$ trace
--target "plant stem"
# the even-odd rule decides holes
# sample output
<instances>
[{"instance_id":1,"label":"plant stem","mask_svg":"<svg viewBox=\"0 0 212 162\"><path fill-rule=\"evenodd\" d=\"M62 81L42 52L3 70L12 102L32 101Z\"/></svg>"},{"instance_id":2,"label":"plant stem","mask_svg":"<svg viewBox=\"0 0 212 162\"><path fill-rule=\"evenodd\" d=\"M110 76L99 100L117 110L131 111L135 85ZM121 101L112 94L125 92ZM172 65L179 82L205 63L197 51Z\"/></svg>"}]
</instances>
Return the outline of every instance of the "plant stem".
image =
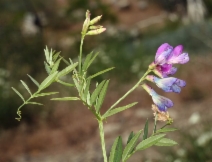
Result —
<instances>
[{"instance_id":1,"label":"plant stem","mask_svg":"<svg viewBox=\"0 0 212 162\"><path fill-rule=\"evenodd\" d=\"M107 162L107 157L105 143L104 136L103 121L102 120L98 120L99 125L99 129L101 142L102 150L103 154L104 162Z\"/></svg>"},{"instance_id":2,"label":"plant stem","mask_svg":"<svg viewBox=\"0 0 212 162\"><path fill-rule=\"evenodd\" d=\"M139 86L141 82L145 80L145 78L151 71L152 70L148 69L143 76L131 89L118 100L108 109L106 113L107 113L112 109L124 99L132 92Z\"/></svg>"},{"instance_id":3,"label":"plant stem","mask_svg":"<svg viewBox=\"0 0 212 162\"><path fill-rule=\"evenodd\" d=\"M81 39L80 50L79 63L79 73L81 74L82 58L82 48L85 35L82 35Z\"/></svg>"}]
</instances>

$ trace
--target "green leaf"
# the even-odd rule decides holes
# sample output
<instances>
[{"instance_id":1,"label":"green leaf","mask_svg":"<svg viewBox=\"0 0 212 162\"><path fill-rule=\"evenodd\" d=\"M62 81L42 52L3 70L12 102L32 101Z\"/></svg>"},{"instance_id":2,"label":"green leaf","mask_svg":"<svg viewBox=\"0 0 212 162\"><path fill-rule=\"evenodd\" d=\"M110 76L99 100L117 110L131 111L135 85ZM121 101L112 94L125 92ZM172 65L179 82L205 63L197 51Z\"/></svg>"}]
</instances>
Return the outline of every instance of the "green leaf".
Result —
<instances>
[{"instance_id":1,"label":"green leaf","mask_svg":"<svg viewBox=\"0 0 212 162\"><path fill-rule=\"evenodd\" d=\"M139 150L143 150L150 147L155 144L162 139L165 135L166 134L162 134L158 135L152 136L144 140L137 145L136 150L136 151Z\"/></svg>"},{"instance_id":2,"label":"green leaf","mask_svg":"<svg viewBox=\"0 0 212 162\"><path fill-rule=\"evenodd\" d=\"M148 135L148 119L147 119L145 124L143 136L143 140L147 139Z\"/></svg>"},{"instance_id":3,"label":"green leaf","mask_svg":"<svg viewBox=\"0 0 212 162\"><path fill-rule=\"evenodd\" d=\"M32 95L32 94L29 88L24 81L20 80L23 85L30 95Z\"/></svg>"},{"instance_id":4,"label":"green leaf","mask_svg":"<svg viewBox=\"0 0 212 162\"><path fill-rule=\"evenodd\" d=\"M46 88L53 82L54 82L54 81L57 76L58 72L57 71L47 77L40 85L38 91L40 91Z\"/></svg>"},{"instance_id":5,"label":"green leaf","mask_svg":"<svg viewBox=\"0 0 212 162\"><path fill-rule=\"evenodd\" d=\"M55 62L60 54L61 52L60 51L56 53L53 55L53 61Z\"/></svg>"},{"instance_id":6,"label":"green leaf","mask_svg":"<svg viewBox=\"0 0 212 162\"><path fill-rule=\"evenodd\" d=\"M71 87L75 85L73 84L67 83L60 80L57 81L57 82L63 85Z\"/></svg>"},{"instance_id":7,"label":"green leaf","mask_svg":"<svg viewBox=\"0 0 212 162\"><path fill-rule=\"evenodd\" d=\"M126 160L126 159L132 152L135 147L136 144L141 134L142 130L141 130L136 134L135 135L126 146L123 152L122 159L123 161Z\"/></svg>"},{"instance_id":8,"label":"green leaf","mask_svg":"<svg viewBox=\"0 0 212 162\"><path fill-rule=\"evenodd\" d=\"M119 137L117 137L113 145L110 153L109 162L120 162L121 160L123 150L122 147L122 139L119 135Z\"/></svg>"},{"instance_id":9,"label":"green leaf","mask_svg":"<svg viewBox=\"0 0 212 162\"><path fill-rule=\"evenodd\" d=\"M87 66L87 70L89 67L98 55L99 53L98 51L89 62Z\"/></svg>"},{"instance_id":10,"label":"green leaf","mask_svg":"<svg viewBox=\"0 0 212 162\"><path fill-rule=\"evenodd\" d=\"M115 68L113 67L111 68L109 68L99 72L93 75L88 77L89 79L90 77L90 79L102 74L111 70Z\"/></svg>"},{"instance_id":11,"label":"green leaf","mask_svg":"<svg viewBox=\"0 0 212 162\"><path fill-rule=\"evenodd\" d=\"M45 50L44 48L45 58L46 56L46 61L49 62L49 51L47 47L47 45Z\"/></svg>"},{"instance_id":12,"label":"green leaf","mask_svg":"<svg viewBox=\"0 0 212 162\"><path fill-rule=\"evenodd\" d=\"M57 60L53 66L50 74L51 74L58 70L59 65L62 58L61 58Z\"/></svg>"},{"instance_id":13,"label":"green leaf","mask_svg":"<svg viewBox=\"0 0 212 162\"><path fill-rule=\"evenodd\" d=\"M105 113L105 114L101 117L106 118L110 116L125 110L129 108L130 108L138 103L139 102L134 102L125 106L119 107L111 110Z\"/></svg>"},{"instance_id":14,"label":"green leaf","mask_svg":"<svg viewBox=\"0 0 212 162\"><path fill-rule=\"evenodd\" d=\"M158 146L172 146L177 145L177 142L174 141L170 139L166 138L162 138L162 139L158 141L155 145Z\"/></svg>"},{"instance_id":15,"label":"green leaf","mask_svg":"<svg viewBox=\"0 0 212 162\"><path fill-rule=\"evenodd\" d=\"M90 59L91 60L93 53L93 51L87 55L83 64L82 70L85 71L87 70Z\"/></svg>"},{"instance_id":16,"label":"green leaf","mask_svg":"<svg viewBox=\"0 0 212 162\"><path fill-rule=\"evenodd\" d=\"M129 136L127 141L127 145L129 143L134 136L134 132L132 131Z\"/></svg>"},{"instance_id":17,"label":"green leaf","mask_svg":"<svg viewBox=\"0 0 212 162\"><path fill-rule=\"evenodd\" d=\"M28 76L37 87L39 87L39 84L34 78L27 74Z\"/></svg>"},{"instance_id":18,"label":"green leaf","mask_svg":"<svg viewBox=\"0 0 212 162\"><path fill-rule=\"evenodd\" d=\"M69 66L70 64L67 60L62 57L61 57L64 63Z\"/></svg>"},{"instance_id":19,"label":"green leaf","mask_svg":"<svg viewBox=\"0 0 212 162\"><path fill-rule=\"evenodd\" d=\"M99 112L105 97L107 90L109 82L109 81L108 79L102 88L98 98L96 106L95 105L96 112Z\"/></svg>"},{"instance_id":20,"label":"green leaf","mask_svg":"<svg viewBox=\"0 0 212 162\"><path fill-rule=\"evenodd\" d=\"M102 88L105 83L105 80L103 80L96 88L92 94L91 96L91 100L89 101L91 101L91 105L93 105L93 104L96 100L97 97L101 91Z\"/></svg>"},{"instance_id":21,"label":"green leaf","mask_svg":"<svg viewBox=\"0 0 212 162\"><path fill-rule=\"evenodd\" d=\"M49 57L49 62L48 62L51 66L52 60L52 58L54 51L51 50L53 49L51 49Z\"/></svg>"},{"instance_id":22,"label":"green leaf","mask_svg":"<svg viewBox=\"0 0 212 162\"><path fill-rule=\"evenodd\" d=\"M178 129L174 128L163 128L158 130L157 129L156 133L162 133L176 131Z\"/></svg>"},{"instance_id":23,"label":"green leaf","mask_svg":"<svg viewBox=\"0 0 212 162\"><path fill-rule=\"evenodd\" d=\"M71 65L70 65L58 73L58 78L68 74L69 73L73 70L74 70L74 68L78 65L78 61L77 63L75 63Z\"/></svg>"},{"instance_id":24,"label":"green leaf","mask_svg":"<svg viewBox=\"0 0 212 162\"><path fill-rule=\"evenodd\" d=\"M15 88L11 87L21 99L25 102L25 99L24 98Z\"/></svg>"},{"instance_id":25,"label":"green leaf","mask_svg":"<svg viewBox=\"0 0 212 162\"><path fill-rule=\"evenodd\" d=\"M89 106L91 106L90 97L90 92L88 91L86 99L87 99L87 102Z\"/></svg>"},{"instance_id":26,"label":"green leaf","mask_svg":"<svg viewBox=\"0 0 212 162\"><path fill-rule=\"evenodd\" d=\"M43 105L43 104L35 102L26 102L26 104L32 104L39 105Z\"/></svg>"},{"instance_id":27,"label":"green leaf","mask_svg":"<svg viewBox=\"0 0 212 162\"><path fill-rule=\"evenodd\" d=\"M62 98L52 98L51 100L65 101L76 100L81 100L77 97L64 97Z\"/></svg>"},{"instance_id":28,"label":"green leaf","mask_svg":"<svg viewBox=\"0 0 212 162\"><path fill-rule=\"evenodd\" d=\"M51 95L59 93L60 92L50 92L46 93L40 93L33 96L35 97L39 97Z\"/></svg>"},{"instance_id":29,"label":"green leaf","mask_svg":"<svg viewBox=\"0 0 212 162\"><path fill-rule=\"evenodd\" d=\"M45 69L48 75L49 73L50 75L51 70L48 64L44 61Z\"/></svg>"}]
</instances>

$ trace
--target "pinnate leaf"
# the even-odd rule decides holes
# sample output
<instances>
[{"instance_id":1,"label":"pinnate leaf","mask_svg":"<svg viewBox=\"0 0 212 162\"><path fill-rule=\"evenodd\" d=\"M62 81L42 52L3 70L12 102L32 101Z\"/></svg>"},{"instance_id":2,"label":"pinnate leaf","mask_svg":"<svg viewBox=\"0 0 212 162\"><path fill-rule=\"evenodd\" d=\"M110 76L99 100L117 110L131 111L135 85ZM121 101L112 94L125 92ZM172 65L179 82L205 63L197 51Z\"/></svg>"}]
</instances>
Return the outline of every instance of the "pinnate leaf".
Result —
<instances>
[{"instance_id":1,"label":"pinnate leaf","mask_svg":"<svg viewBox=\"0 0 212 162\"><path fill-rule=\"evenodd\" d=\"M91 58L88 64L87 68L90 66L97 56L98 56L99 52L97 52L92 58L92 60Z\"/></svg>"},{"instance_id":2,"label":"pinnate leaf","mask_svg":"<svg viewBox=\"0 0 212 162\"><path fill-rule=\"evenodd\" d=\"M113 145L110 153L109 162L120 162L121 160L123 150L122 145L122 139L119 135L119 137L117 137Z\"/></svg>"},{"instance_id":3,"label":"pinnate leaf","mask_svg":"<svg viewBox=\"0 0 212 162\"><path fill-rule=\"evenodd\" d=\"M158 146L173 146L177 144L178 143L170 139L166 138L162 138L162 139L158 141L155 145Z\"/></svg>"},{"instance_id":4,"label":"pinnate leaf","mask_svg":"<svg viewBox=\"0 0 212 162\"><path fill-rule=\"evenodd\" d=\"M100 75L113 69L115 68L113 67L106 69L95 74L91 76L89 76L90 79Z\"/></svg>"},{"instance_id":5,"label":"pinnate leaf","mask_svg":"<svg viewBox=\"0 0 212 162\"><path fill-rule=\"evenodd\" d=\"M136 151L139 150L143 150L150 147L155 144L162 139L165 135L166 134L162 134L158 135L152 136L144 140L137 145L136 150Z\"/></svg>"},{"instance_id":6,"label":"pinnate leaf","mask_svg":"<svg viewBox=\"0 0 212 162\"><path fill-rule=\"evenodd\" d=\"M39 84L34 78L27 74L28 76L37 87L39 87Z\"/></svg>"},{"instance_id":7,"label":"pinnate leaf","mask_svg":"<svg viewBox=\"0 0 212 162\"><path fill-rule=\"evenodd\" d=\"M148 119L147 119L145 124L143 136L143 140L147 139L148 135Z\"/></svg>"},{"instance_id":8,"label":"pinnate leaf","mask_svg":"<svg viewBox=\"0 0 212 162\"><path fill-rule=\"evenodd\" d=\"M105 83L105 80L104 80L99 84L98 85L92 94L91 97L90 102L91 100L91 105L93 105L93 104L96 100L98 96L101 91L102 88Z\"/></svg>"},{"instance_id":9,"label":"pinnate leaf","mask_svg":"<svg viewBox=\"0 0 212 162\"><path fill-rule=\"evenodd\" d=\"M25 99L24 98L15 88L11 87L21 99L25 102Z\"/></svg>"},{"instance_id":10,"label":"pinnate leaf","mask_svg":"<svg viewBox=\"0 0 212 162\"><path fill-rule=\"evenodd\" d=\"M58 70L59 65L62 58L59 59L55 62L53 66L50 74L51 74Z\"/></svg>"},{"instance_id":11,"label":"pinnate leaf","mask_svg":"<svg viewBox=\"0 0 212 162\"><path fill-rule=\"evenodd\" d=\"M127 141L127 145L129 143L134 136L134 132L132 131L129 136Z\"/></svg>"},{"instance_id":12,"label":"pinnate leaf","mask_svg":"<svg viewBox=\"0 0 212 162\"><path fill-rule=\"evenodd\" d=\"M23 85L30 95L32 95L32 94L29 88L25 82L21 80L20 80Z\"/></svg>"},{"instance_id":13,"label":"pinnate leaf","mask_svg":"<svg viewBox=\"0 0 212 162\"><path fill-rule=\"evenodd\" d=\"M75 63L71 65L70 65L58 73L58 78L63 76L69 73L74 70L74 68L78 65L78 61L77 63Z\"/></svg>"},{"instance_id":14,"label":"pinnate leaf","mask_svg":"<svg viewBox=\"0 0 212 162\"><path fill-rule=\"evenodd\" d=\"M97 102L96 107L95 107L97 112L99 112L105 97L107 90L109 82L109 80L107 80L102 88L102 89L99 95Z\"/></svg>"},{"instance_id":15,"label":"pinnate leaf","mask_svg":"<svg viewBox=\"0 0 212 162\"><path fill-rule=\"evenodd\" d=\"M58 72L57 71L47 77L40 85L38 91L40 91L48 87L51 83L55 81L56 75L57 77Z\"/></svg>"},{"instance_id":16,"label":"pinnate leaf","mask_svg":"<svg viewBox=\"0 0 212 162\"><path fill-rule=\"evenodd\" d=\"M134 102L125 106L119 107L111 110L107 112L103 115L103 118L106 118L120 112L130 108L138 103L139 102Z\"/></svg>"},{"instance_id":17,"label":"pinnate leaf","mask_svg":"<svg viewBox=\"0 0 212 162\"><path fill-rule=\"evenodd\" d=\"M163 128L158 130L157 129L156 133L162 133L176 131L178 129L174 128Z\"/></svg>"},{"instance_id":18,"label":"pinnate leaf","mask_svg":"<svg viewBox=\"0 0 212 162\"><path fill-rule=\"evenodd\" d=\"M83 64L83 68L82 66L83 71L86 71L88 67L89 61L91 60L93 53L93 51L87 55Z\"/></svg>"},{"instance_id":19,"label":"pinnate leaf","mask_svg":"<svg viewBox=\"0 0 212 162\"><path fill-rule=\"evenodd\" d=\"M141 134L142 130L141 130L136 134L134 136L126 146L123 152L122 159L123 161L126 160L126 159L132 152L135 147L136 144Z\"/></svg>"},{"instance_id":20,"label":"pinnate leaf","mask_svg":"<svg viewBox=\"0 0 212 162\"><path fill-rule=\"evenodd\" d=\"M40 93L33 96L35 97L39 97L51 95L59 93L60 92L50 92L46 93Z\"/></svg>"}]
</instances>

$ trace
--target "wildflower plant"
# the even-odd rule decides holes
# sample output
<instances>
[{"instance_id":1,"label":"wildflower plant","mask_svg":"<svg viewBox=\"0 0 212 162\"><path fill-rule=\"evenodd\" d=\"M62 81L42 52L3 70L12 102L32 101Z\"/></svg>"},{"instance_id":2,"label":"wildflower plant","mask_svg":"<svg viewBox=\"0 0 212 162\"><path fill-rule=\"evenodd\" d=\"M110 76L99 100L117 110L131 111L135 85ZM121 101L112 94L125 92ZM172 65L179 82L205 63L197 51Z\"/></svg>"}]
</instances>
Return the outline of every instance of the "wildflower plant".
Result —
<instances>
[{"instance_id":1,"label":"wildflower plant","mask_svg":"<svg viewBox=\"0 0 212 162\"><path fill-rule=\"evenodd\" d=\"M21 119L21 108L27 104L32 104L43 105L40 103L31 101L35 98L55 94L59 92L44 92L46 88L55 82L64 86L73 88L77 90L78 94L77 96L69 96L61 98L52 98L51 100L63 101L76 100L80 100L92 113L98 122L103 156L105 162L126 162L135 152L143 150L155 145L158 146L172 146L177 144L176 142L165 137L167 132L175 131L175 128L165 128L166 126L171 125L173 121L168 112L169 108L173 107L173 102L169 99L158 94L149 86L147 82L153 82L160 88L166 92L171 92L180 93L182 87L186 85L185 81L169 76L174 74L178 69L172 66L175 64L183 64L189 62L189 57L187 53L183 53L183 46L179 45L174 48L167 43L162 44L158 49L156 53L155 59L149 66L147 70L134 86L121 97L111 106L104 112L100 111L106 95L109 83L109 80L104 80L96 84L96 88L92 91L89 89L93 79L98 76L113 69L113 67L100 71L95 74L88 76L87 71L95 59L98 55L98 53L91 52L83 59L82 53L83 41L88 36L98 35L102 33L106 30L103 26L95 24L101 19L102 16L98 16L92 19L90 17L90 12L87 11L81 34L81 41L78 62L73 62L70 58L67 60L62 57L59 52L52 51L47 48L44 51L46 59L44 63L48 76L39 84L32 76L28 75L31 80L38 88L36 92L32 93L25 82L21 80L21 82L30 95L29 99L25 99L15 88L11 87L20 97L23 101L23 104L17 110L18 117L16 118L19 122ZM148 119L146 122L144 128L135 133L133 132L130 133L126 144L122 144L122 136L117 137L111 148L109 158L107 157L103 125L107 118L121 112L133 107L137 102L130 103L130 104L118 107L116 106L138 87L142 87L152 97L153 103L152 108L154 116L154 127L151 135L149 135ZM68 75L72 75L72 82L63 82L62 77ZM167 123L161 128L157 130L157 121L163 121ZM59 66L62 61L67 65L63 70L58 70ZM141 134L143 134L141 140L140 138Z\"/></svg>"}]
</instances>

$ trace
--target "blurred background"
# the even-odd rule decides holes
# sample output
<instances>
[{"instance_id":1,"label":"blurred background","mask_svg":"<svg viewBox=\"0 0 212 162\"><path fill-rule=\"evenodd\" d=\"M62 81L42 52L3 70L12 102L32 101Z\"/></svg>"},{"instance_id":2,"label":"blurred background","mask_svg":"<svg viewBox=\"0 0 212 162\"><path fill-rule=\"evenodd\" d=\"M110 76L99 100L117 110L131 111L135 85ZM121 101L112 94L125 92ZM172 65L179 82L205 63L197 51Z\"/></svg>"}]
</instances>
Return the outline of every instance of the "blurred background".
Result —
<instances>
[{"instance_id":1,"label":"blurred background","mask_svg":"<svg viewBox=\"0 0 212 162\"><path fill-rule=\"evenodd\" d=\"M149 64L153 61L156 50L162 43L167 42L174 46L180 44L184 45L184 50L190 54L190 62L184 65L177 66L179 71L174 76L187 81L187 85L180 94L164 93L155 87L157 92L173 100L176 105L169 112L174 121L173 127L180 129L175 133L171 133L167 136L177 141L179 145L170 148L166 147L155 147L136 154L128 161L133 162L212 162L212 67L212 0L206 0L44 0L0 0L0 7L0 140L0 162L103 162L99 138L97 122L85 106L78 102L50 102L51 96L37 100L45 106L25 106L22 110L23 119L19 122L15 120L17 108L21 103L20 98L12 91L11 87L17 88L24 96L28 95L18 80L24 80L33 90L37 90L26 74L30 74L40 82L47 76L43 63L45 46L61 52L62 56L76 60L79 51L80 33L86 10L91 10L91 17L103 15L101 22L107 29L105 33L98 36L86 37L84 45L83 53L86 54L93 50L100 51L100 55L89 71L90 74L114 65L115 69L95 81L112 78L102 111L103 112L131 87L144 72ZM124 143L131 131L138 131L144 127L145 120L149 118L151 125L153 121L153 114L151 108L151 97L139 88L123 101L122 105L136 101L140 101L135 107L108 119L105 125L106 142L108 154L114 140L118 135L122 135ZM56 84L47 89L60 92L57 97L72 95L77 93L73 90ZM164 124L159 123L159 127Z\"/></svg>"}]
</instances>

